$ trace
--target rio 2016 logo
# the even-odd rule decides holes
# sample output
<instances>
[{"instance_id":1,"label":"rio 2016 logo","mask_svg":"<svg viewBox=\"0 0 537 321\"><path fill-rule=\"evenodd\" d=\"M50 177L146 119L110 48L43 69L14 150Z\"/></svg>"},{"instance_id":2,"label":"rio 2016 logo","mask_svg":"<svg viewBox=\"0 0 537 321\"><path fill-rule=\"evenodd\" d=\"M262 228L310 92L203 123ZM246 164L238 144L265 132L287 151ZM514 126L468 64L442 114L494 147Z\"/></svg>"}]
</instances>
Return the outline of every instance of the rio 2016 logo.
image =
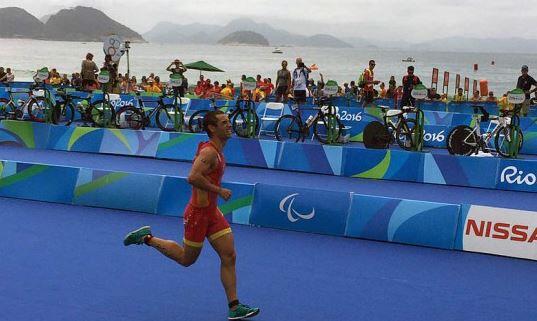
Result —
<instances>
[{"instance_id":1,"label":"rio 2016 logo","mask_svg":"<svg viewBox=\"0 0 537 321\"><path fill-rule=\"evenodd\" d=\"M441 142L445 141L444 129L438 133L425 133L423 137L424 141L431 142Z\"/></svg>"},{"instance_id":2,"label":"rio 2016 logo","mask_svg":"<svg viewBox=\"0 0 537 321\"><path fill-rule=\"evenodd\" d=\"M515 184L520 185L524 184L530 186L534 185L537 181L537 176L533 173L529 173L525 174L522 170L518 170L518 168L514 166L508 166L502 170L500 178L500 182L505 182L509 184Z\"/></svg>"},{"instance_id":3,"label":"rio 2016 logo","mask_svg":"<svg viewBox=\"0 0 537 321\"><path fill-rule=\"evenodd\" d=\"M294 209L292 207L295 200L295 197L299 195L299 193L294 193L285 197L280 201L279 208L281 212L286 213L289 221L293 223L299 220L299 219L308 220L312 219L315 215L315 208L312 208L311 212L307 214L303 214L298 212ZM286 207L287 201L288 203Z\"/></svg>"},{"instance_id":4,"label":"rio 2016 logo","mask_svg":"<svg viewBox=\"0 0 537 321\"><path fill-rule=\"evenodd\" d=\"M123 100L120 98L117 99L109 101L111 105L116 108L120 107L129 106L133 106L134 104L134 99L131 99L127 101Z\"/></svg>"},{"instance_id":5,"label":"rio 2016 logo","mask_svg":"<svg viewBox=\"0 0 537 321\"><path fill-rule=\"evenodd\" d=\"M337 116L340 120L345 121L351 121L360 122L362 119L362 112L355 113L351 113L344 110L340 112L342 113L341 114L338 112Z\"/></svg>"}]
</instances>

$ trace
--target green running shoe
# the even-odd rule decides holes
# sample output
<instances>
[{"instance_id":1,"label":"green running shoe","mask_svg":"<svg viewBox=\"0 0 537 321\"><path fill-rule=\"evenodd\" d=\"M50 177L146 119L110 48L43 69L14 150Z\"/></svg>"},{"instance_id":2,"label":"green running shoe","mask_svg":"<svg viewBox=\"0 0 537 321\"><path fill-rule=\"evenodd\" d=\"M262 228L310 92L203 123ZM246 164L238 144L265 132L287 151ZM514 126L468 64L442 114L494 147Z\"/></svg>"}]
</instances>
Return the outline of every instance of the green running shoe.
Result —
<instances>
[{"instance_id":1,"label":"green running shoe","mask_svg":"<svg viewBox=\"0 0 537 321\"><path fill-rule=\"evenodd\" d=\"M151 235L151 231L150 226L144 226L127 234L127 236L125 237L123 242L125 246L126 246L134 244L138 244L139 245L144 244L144 238L149 235Z\"/></svg>"},{"instance_id":2,"label":"green running shoe","mask_svg":"<svg viewBox=\"0 0 537 321\"><path fill-rule=\"evenodd\" d=\"M229 310L228 317L229 320L236 320L248 318L252 317L256 315L260 312L260 308L252 308L248 306L243 304L239 304L235 310Z\"/></svg>"}]
</instances>

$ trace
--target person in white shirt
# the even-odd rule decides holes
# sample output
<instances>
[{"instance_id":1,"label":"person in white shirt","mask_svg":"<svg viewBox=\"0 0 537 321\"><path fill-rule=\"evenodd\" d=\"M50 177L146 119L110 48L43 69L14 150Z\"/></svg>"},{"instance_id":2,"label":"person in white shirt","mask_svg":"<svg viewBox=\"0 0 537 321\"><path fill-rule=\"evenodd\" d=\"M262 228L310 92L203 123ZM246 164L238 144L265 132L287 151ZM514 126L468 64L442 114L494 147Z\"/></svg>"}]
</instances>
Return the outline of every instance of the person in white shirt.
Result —
<instances>
[{"instance_id":1,"label":"person in white shirt","mask_svg":"<svg viewBox=\"0 0 537 321\"><path fill-rule=\"evenodd\" d=\"M305 103L306 101L307 85L309 77L309 73L311 72L311 68L307 68L300 57L296 59L297 68L295 68L292 74L292 78L293 94L296 104L299 106Z\"/></svg>"}]
</instances>

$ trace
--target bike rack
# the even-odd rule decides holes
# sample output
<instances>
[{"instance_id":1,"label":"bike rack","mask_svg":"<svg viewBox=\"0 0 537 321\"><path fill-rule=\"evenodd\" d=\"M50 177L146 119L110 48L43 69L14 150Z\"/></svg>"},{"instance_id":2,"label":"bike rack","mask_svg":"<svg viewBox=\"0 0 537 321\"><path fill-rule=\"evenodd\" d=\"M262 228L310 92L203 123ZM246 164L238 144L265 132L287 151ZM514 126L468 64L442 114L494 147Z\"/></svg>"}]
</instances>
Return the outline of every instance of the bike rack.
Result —
<instances>
[{"instance_id":1,"label":"bike rack","mask_svg":"<svg viewBox=\"0 0 537 321\"><path fill-rule=\"evenodd\" d=\"M518 113L519 113L519 109L514 111L513 117L511 119L511 123L512 129L510 133L510 137L509 154L510 158L517 158L519 150L518 145L519 147L519 138L520 140L518 133L520 125L520 119Z\"/></svg>"}]
</instances>

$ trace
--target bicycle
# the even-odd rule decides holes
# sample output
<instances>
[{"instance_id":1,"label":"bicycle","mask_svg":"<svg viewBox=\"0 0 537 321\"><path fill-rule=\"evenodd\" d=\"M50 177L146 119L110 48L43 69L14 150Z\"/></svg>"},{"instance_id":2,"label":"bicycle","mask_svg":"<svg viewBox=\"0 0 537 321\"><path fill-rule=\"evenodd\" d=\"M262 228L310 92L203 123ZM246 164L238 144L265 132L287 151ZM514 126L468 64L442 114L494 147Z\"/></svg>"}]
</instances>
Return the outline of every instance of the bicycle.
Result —
<instances>
[{"instance_id":1,"label":"bicycle","mask_svg":"<svg viewBox=\"0 0 537 321\"><path fill-rule=\"evenodd\" d=\"M283 115L276 121L275 128L275 136L278 141L286 141L284 140L299 142L300 140L304 141L309 134L310 127L313 127L313 134L316 139L323 144L333 144L339 141L339 138L344 127L337 116L337 107L332 105L330 98L323 97L317 101L318 107L311 110L317 110L317 114L308 118L305 123L302 120L301 112L295 101L291 98L292 108L296 113L296 115L291 114Z\"/></svg>"},{"instance_id":2,"label":"bicycle","mask_svg":"<svg viewBox=\"0 0 537 321\"><path fill-rule=\"evenodd\" d=\"M98 81L103 89L103 98L92 103L91 102L88 108L88 116L89 116L93 126L97 127L101 127L105 128L112 124L116 127L118 126L115 122L115 107L111 104L110 100L110 96L107 90L108 85L110 77L108 71L101 71L98 77Z\"/></svg>"},{"instance_id":3,"label":"bicycle","mask_svg":"<svg viewBox=\"0 0 537 321\"><path fill-rule=\"evenodd\" d=\"M136 93L136 98L138 102L138 107L131 105L125 106L119 109L116 115L116 123L119 128L128 128L137 130L146 128L150 123L151 118L155 115L155 121L158 127L163 131L182 131L184 123L184 115L181 106L181 97L174 93L174 104L165 104L163 99L167 97L164 92L158 97L157 106L147 113L144 106L145 102L154 102L154 99L149 100L144 98L140 91Z\"/></svg>"},{"instance_id":4,"label":"bicycle","mask_svg":"<svg viewBox=\"0 0 537 321\"><path fill-rule=\"evenodd\" d=\"M87 123L92 123L88 100L90 99L90 94L87 94L84 98L79 95L76 96L72 94L73 88L60 88L55 92L60 98L55 105L53 110L52 119L53 124L57 125L62 124L68 127L74 120L76 110L81 114L81 121L84 121L83 126L87 126ZM75 99L83 99L75 104Z\"/></svg>"},{"instance_id":5,"label":"bicycle","mask_svg":"<svg viewBox=\"0 0 537 321\"><path fill-rule=\"evenodd\" d=\"M28 105L27 110L28 115L31 121L38 122L50 122L54 123L54 113L55 101L52 97L51 91L48 86L43 83L36 82L33 88L33 90L38 92L43 90L43 96L33 95L37 103Z\"/></svg>"},{"instance_id":6,"label":"bicycle","mask_svg":"<svg viewBox=\"0 0 537 321\"><path fill-rule=\"evenodd\" d=\"M511 119L508 115L512 113L514 118L518 118L517 113L518 110L512 111L501 111L499 116L490 116L488 112L481 106L473 104L474 114L472 118L475 123L473 127L465 125L460 125L454 128L449 134L447 138L447 148L450 154L470 156L472 154L478 154L480 150L484 152L489 152L490 141L494 138L494 146L496 151L500 156L510 158L511 138L515 128L516 128L519 139L518 142L518 150L522 149L523 141L523 134L519 127L515 127L511 123ZM485 132L481 133L481 122L487 122L490 122Z\"/></svg>"},{"instance_id":7,"label":"bicycle","mask_svg":"<svg viewBox=\"0 0 537 321\"><path fill-rule=\"evenodd\" d=\"M43 105L45 98L33 94L34 85L30 88L21 88L14 90L9 83L6 86L7 90L6 91L9 97L8 99L4 98L0 98L0 119L20 120L24 120L24 113L30 109L30 105L35 110L39 109L39 105ZM25 93L29 95L28 100L17 99L16 101L13 95L15 93Z\"/></svg>"},{"instance_id":8,"label":"bicycle","mask_svg":"<svg viewBox=\"0 0 537 321\"><path fill-rule=\"evenodd\" d=\"M235 109L228 109L225 111L232 123L233 130L239 137L248 138L254 137L258 131L260 122L255 109L255 102L250 99L243 99L239 98L236 102ZM208 109L202 109L204 110L199 110L192 114L189 120L188 125L189 130L194 133L198 133L203 131L203 119L210 110ZM228 105L218 107L214 96L210 98L212 110L221 110Z\"/></svg>"},{"instance_id":9,"label":"bicycle","mask_svg":"<svg viewBox=\"0 0 537 321\"><path fill-rule=\"evenodd\" d=\"M383 122L375 121L370 122L364 129L363 136L363 141L366 148L385 149L395 142L404 150L411 150L418 143L414 137L414 129L416 126L416 120L411 118L407 118L408 113L413 112L418 112L417 108L410 106L403 106L401 110L395 109L391 109L386 106L378 106L382 112L382 118ZM394 117L398 117L395 122L391 121Z\"/></svg>"}]
</instances>

